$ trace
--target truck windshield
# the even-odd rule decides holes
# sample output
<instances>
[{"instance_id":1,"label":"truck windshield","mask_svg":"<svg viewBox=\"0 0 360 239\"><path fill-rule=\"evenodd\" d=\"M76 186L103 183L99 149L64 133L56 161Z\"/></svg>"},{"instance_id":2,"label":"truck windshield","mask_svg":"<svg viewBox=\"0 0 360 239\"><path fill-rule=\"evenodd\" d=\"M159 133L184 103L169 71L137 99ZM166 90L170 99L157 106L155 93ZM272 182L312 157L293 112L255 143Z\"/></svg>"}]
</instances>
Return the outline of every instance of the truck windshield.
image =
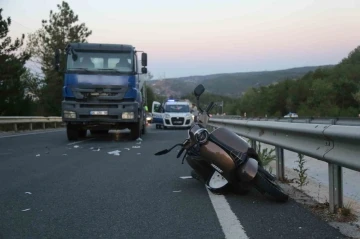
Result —
<instances>
[{"instance_id":1,"label":"truck windshield","mask_svg":"<svg viewBox=\"0 0 360 239\"><path fill-rule=\"evenodd\" d=\"M190 110L189 105L185 105L186 104L182 105L166 105L165 108L165 112L174 113L183 113L190 112Z\"/></svg>"},{"instance_id":2,"label":"truck windshield","mask_svg":"<svg viewBox=\"0 0 360 239\"><path fill-rule=\"evenodd\" d=\"M68 55L67 60L67 70L75 70L96 71L112 71L125 73L129 73L133 72L133 56L131 52L120 53L98 52L92 52L76 51L77 56L78 56L76 61L72 60L72 55Z\"/></svg>"}]
</instances>

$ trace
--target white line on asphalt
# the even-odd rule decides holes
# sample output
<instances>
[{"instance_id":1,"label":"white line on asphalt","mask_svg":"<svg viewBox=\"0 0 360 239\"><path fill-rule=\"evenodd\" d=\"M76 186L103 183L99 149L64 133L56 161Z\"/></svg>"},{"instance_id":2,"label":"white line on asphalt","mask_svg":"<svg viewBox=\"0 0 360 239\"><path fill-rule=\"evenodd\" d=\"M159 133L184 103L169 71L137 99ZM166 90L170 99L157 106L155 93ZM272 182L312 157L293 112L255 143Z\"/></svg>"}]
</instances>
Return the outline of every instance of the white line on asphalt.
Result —
<instances>
[{"instance_id":1,"label":"white line on asphalt","mask_svg":"<svg viewBox=\"0 0 360 239\"><path fill-rule=\"evenodd\" d=\"M226 199L223 195L216 195L214 194L206 188L208 192L211 201L216 213L226 239L248 239L248 237L245 232L245 231L240 222L234 213L231 209Z\"/></svg>"},{"instance_id":2,"label":"white line on asphalt","mask_svg":"<svg viewBox=\"0 0 360 239\"><path fill-rule=\"evenodd\" d=\"M80 143L94 139L95 138L90 138L85 140L73 142L66 145L72 145Z\"/></svg>"},{"instance_id":3,"label":"white line on asphalt","mask_svg":"<svg viewBox=\"0 0 360 239\"><path fill-rule=\"evenodd\" d=\"M10 135L0 136L0 140L2 138L19 137L20 136L35 135L39 134L52 133L64 131L63 129L59 130L45 131L38 132L28 133L22 134L18 134Z\"/></svg>"}]
</instances>

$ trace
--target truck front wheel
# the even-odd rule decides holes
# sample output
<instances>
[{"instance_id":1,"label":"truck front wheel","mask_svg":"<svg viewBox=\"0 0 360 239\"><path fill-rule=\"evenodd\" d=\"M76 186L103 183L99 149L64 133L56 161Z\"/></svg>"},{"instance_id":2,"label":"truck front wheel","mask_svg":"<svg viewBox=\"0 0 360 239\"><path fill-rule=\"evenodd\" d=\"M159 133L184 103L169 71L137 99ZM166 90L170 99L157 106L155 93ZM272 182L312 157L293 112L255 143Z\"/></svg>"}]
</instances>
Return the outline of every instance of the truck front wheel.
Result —
<instances>
[{"instance_id":1,"label":"truck front wheel","mask_svg":"<svg viewBox=\"0 0 360 239\"><path fill-rule=\"evenodd\" d=\"M80 129L79 131L79 135L81 138L85 138L87 135L87 129Z\"/></svg>"},{"instance_id":2,"label":"truck front wheel","mask_svg":"<svg viewBox=\"0 0 360 239\"><path fill-rule=\"evenodd\" d=\"M75 125L68 124L66 127L67 133L67 137L69 141L78 140L80 132L79 128Z\"/></svg>"},{"instance_id":3,"label":"truck front wheel","mask_svg":"<svg viewBox=\"0 0 360 239\"><path fill-rule=\"evenodd\" d=\"M143 136L146 132L146 120L142 127L142 131L141 132Z\"/></svg>"},{"instance_id":4,"label":"truck front wheel","mask_svg":"<svg viewBox=\"0 0 360 239\"><path fill-rule=\"evenodd\" d=\"M142 129L140 128L142 128L140 122L136 123L134 123L131 128L131 138L132 140L136 140L136 139L141 137L141 133Z\"/></svg>"}]
</instances>

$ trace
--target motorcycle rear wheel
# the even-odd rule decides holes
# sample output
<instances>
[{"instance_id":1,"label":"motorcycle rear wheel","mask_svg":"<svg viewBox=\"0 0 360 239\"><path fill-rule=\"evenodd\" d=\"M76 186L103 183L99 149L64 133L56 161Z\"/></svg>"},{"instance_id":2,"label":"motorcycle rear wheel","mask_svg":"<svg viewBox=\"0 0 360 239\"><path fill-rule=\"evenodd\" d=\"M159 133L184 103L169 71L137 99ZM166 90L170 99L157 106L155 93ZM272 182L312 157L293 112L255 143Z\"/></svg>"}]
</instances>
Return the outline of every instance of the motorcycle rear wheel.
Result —
<instances>
[{"instance_id":1,"label":"motorcycle rear wheel","mask_svg":"<svg viewBox=\"0 0 360 239\"><path fill-rule=\"evenodd\" d=\"M281 187L274 181L273 182L273 178L269 177L268 173L261 167L259 167L258 172L255 178L255 185L254 185L261 193L270 195L272 197L278 202L284 202L288 201L289 196L285 193Z\"/></svg>"}]
</instances>

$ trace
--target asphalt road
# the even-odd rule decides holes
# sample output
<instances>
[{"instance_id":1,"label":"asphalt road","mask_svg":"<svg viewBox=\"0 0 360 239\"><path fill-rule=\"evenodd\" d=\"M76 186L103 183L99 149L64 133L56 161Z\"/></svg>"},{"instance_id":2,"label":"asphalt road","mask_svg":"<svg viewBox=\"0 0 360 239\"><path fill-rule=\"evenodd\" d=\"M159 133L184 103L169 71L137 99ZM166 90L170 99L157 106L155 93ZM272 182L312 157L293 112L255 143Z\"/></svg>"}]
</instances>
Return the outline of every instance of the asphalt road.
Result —
<instances>
[{"instance_id":1,"label":"asphalt road","mask_svg":"<svg viewBox=\"0 0 360 239\"><path fill-rule=\"evenodd\" d=\"M180 176L190 176L190 167L185 163L181 165L181 159L176 159L177 149L165 156L155 157L154 153L182 141L186 136L186 130L161 130L150 126L141 143L127 140L127 134L121 135L120 141L114 141L112 135L105 137L89 138L85 141L68 144L64 130L12 137L0 135L0 238L151 238L280 238L345 238L335 229L319 219L293 200L285 204L278 204L267 199L255 191L245 196L232 195L220 196L209 194L204 185L193 179L181 179Z\"/></svg>"}]
</instances>

